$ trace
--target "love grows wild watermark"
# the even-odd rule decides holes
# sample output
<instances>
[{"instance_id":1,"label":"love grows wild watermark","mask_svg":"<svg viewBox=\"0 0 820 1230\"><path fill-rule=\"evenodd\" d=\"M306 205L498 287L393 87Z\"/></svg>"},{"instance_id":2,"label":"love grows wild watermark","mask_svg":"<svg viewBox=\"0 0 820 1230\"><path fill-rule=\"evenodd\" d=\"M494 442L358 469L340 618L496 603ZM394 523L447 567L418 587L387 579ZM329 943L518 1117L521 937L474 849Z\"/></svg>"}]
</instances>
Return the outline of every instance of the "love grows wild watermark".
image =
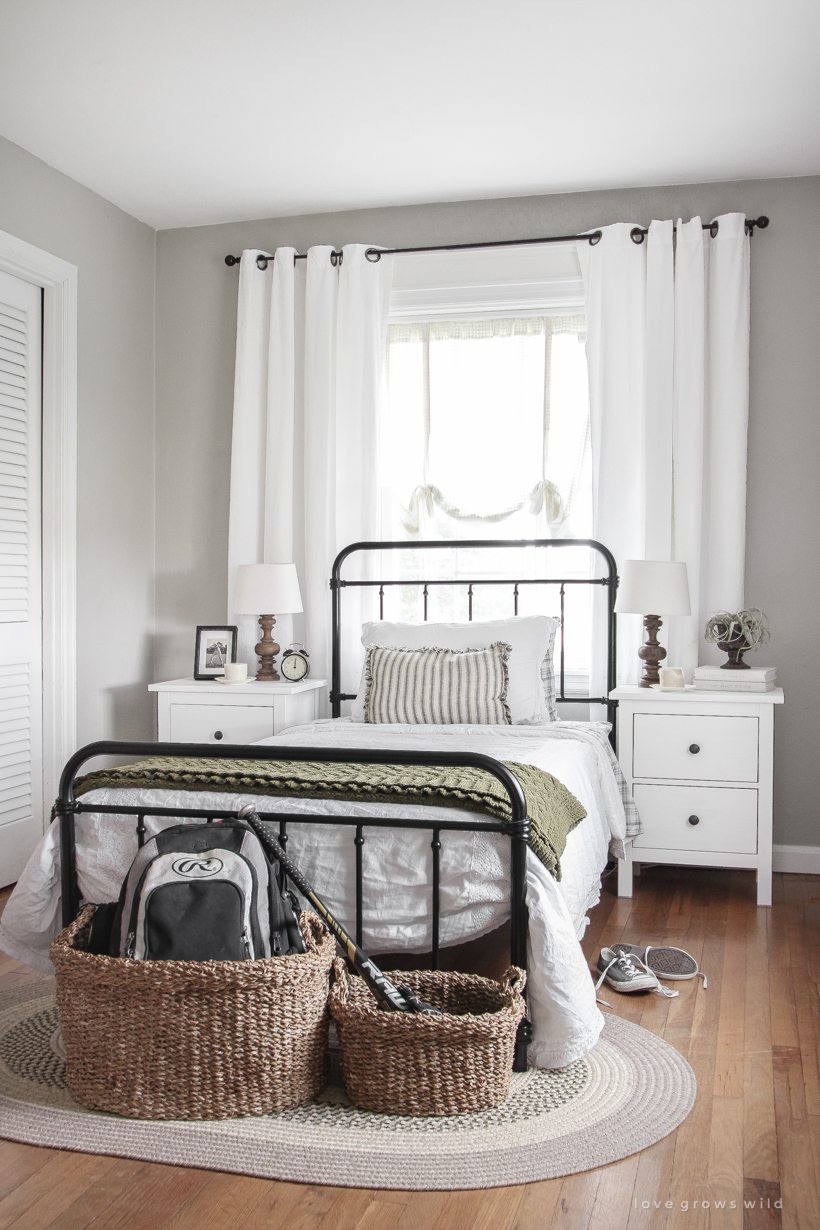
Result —
<instances>
[{"instance_id":1,"label":"love grows wild watermark","mask_svg":"<svg viewBox=\"0 0 820 1230\"><path fill-rule=\"evenodd\" d=\"M661 1209L670 1210L678 1208L683 1212L699 1210L735 1210L739 1208L749 1211L757 1209L775 1209L780 1210L784 1207L782 1198L773 1199L766 1197L759 1197L754 1199L744 1198L739 1200L733 1199L702 1199L671 1201L673 1200L645 1200L633 1199L633 1207L637 1210Z\"/></svg>"}]
</instances>

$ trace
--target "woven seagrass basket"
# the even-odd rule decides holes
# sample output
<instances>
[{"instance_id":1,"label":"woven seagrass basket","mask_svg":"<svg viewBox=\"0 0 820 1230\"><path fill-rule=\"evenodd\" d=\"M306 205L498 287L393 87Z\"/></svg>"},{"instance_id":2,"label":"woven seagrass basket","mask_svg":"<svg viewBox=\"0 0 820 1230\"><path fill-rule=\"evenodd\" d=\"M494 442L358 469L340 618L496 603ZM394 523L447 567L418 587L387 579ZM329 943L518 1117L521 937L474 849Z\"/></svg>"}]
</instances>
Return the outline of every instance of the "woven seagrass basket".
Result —
<instances>
[{"instance_id":1,"label":"woven seagrass basket","mask_svg":"<svg viewBox=\"0 0 820 1230\"><path fill-rule=\"evenodd\" d=\"M56 970L59 1017L67 1058L67 1081L73 1097L85 1107L140 1119L215 1119L262 1115L311 1102L326 1084L329 1018L327 1000L335 942L315 914L303 913L300 920L308 953L241 962L218 961L200 962L148 961L93 955L84 950L94 906L88 908L54 940L49 953Z\"/></svg>"},{"instance_id":2,"label":"woven seagrass basket","mask_svg":"<svg viewBox=\"0 0 820 1230\"><path fill-rule=\"evenodd\" d=\"M397 972L387 975L393 982L408 985L418 997L444 1011L442 1017L381 1011L361 977L351 977L343 960L336 958L329 1005L338 1030L344 1086L352 1102L361 1109L394 1114L420 1116L451 1115L487 1109L503 1103L509 1095L516 1029L527 1008L521 994L527 977L522 970L511 966L501 983L475 976L444 972Z\"/></svg>"}]
</instances>

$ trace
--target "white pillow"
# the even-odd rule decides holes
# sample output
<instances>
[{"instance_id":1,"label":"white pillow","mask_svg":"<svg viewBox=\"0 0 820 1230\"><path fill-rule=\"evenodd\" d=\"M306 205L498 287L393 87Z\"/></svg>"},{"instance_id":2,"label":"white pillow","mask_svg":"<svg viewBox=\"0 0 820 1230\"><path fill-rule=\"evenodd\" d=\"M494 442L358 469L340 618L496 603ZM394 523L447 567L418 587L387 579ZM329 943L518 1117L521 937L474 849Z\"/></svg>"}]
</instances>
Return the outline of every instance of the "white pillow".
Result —
<instances>
[{"instance_id":1,"label":"white pillow","mask_svg":"<svg viewBox=\"0 0 820 1230\"><path fill-rule=\"evenodd\" d=\"M364 623L361 640L365 649L377 646L414 649L436 647L458 650L485 648L500 640L512 646L508 660L509 684L507 699L512 723L541 724L553 720L548 710L541 673L542 662L549 653L549 666L552 670L551 649L556 629L560 626L560 620L547 616L531 616L484 622L411 624L377 621ZM352 721L365 721L364 704L366 684L363 670L357 695L351 710Z\"/></svg>"}]
</instances>

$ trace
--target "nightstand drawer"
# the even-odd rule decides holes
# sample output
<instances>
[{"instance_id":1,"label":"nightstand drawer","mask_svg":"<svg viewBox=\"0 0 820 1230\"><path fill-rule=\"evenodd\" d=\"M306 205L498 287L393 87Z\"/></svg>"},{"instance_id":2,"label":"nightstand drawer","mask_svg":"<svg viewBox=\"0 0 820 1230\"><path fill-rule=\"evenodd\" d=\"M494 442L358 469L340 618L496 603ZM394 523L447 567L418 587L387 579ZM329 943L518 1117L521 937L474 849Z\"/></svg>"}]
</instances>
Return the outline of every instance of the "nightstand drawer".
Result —
<instances>
[{"instance_id":1,"label":"nightstand drawer","mask_svg":"<svg viewBox=\"0 0 820 1230\"><path fill-rule=\"evenodd\" d=\"M757 848L758 792L752 789L741 789L637 784L634 788L634 795L643 825L643 833L632 843L636 852L642 848L668 850L745 854L756 854Z\"/></svg>"},{"instance_id":2,"label":"nightstand drawer","mask_svg":"<svg viewBox=\"0 0 820 1230\"><path fill-rule=\"evenodd\" d=\"M222 704L201 705L171 703L170 708L170 741L175 742L238 744L247 744L274 735L274 720L273 707L249 706Z\"/></svg>"},{"instance_id":3,"label":"nightstand drawer","mask_svg":"<svg viewBox=\"0 0 820 1230\"><path fill-rule=\"evenodd\" d=\"M756 717L649 714L636 713L634 717L633 738L633 777L638 778L677 779L704 781L756 782L758 778L758 721Z\"/></svg>"}]
</instances>

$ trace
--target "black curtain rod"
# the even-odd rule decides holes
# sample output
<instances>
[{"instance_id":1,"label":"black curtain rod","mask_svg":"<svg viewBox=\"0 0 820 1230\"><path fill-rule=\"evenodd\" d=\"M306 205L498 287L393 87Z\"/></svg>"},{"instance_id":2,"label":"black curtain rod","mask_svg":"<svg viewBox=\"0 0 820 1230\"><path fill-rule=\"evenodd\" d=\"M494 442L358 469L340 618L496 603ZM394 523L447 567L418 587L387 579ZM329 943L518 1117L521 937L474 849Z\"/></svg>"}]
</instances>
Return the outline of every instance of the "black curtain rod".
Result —
<instances>
[{"instance_id":1,"label":"black curtain rod","mask_svg":"<svg viewBox=\"0 0 820 1230\"><path fill-rule=\"evenodd\" d=\"M408 254L501 248L587 240L592 247L602 239L601 229L589 233L516 240L496 241L390 249L367 248L365 257L373 263L377 263L383 255ZM769 225L769 217L762 215L755 219L746 219L745 226L747 232L751 237L755 228L766 229ZM633 243L642 244L649 229L636 226L630 232ZM261 254L256 259L257 267L263 272L275 257ZM712 238L718 235L719 224L717 220L702 225L703 231L709 231ZM344 252L333 250L330 256L332 265L341 265ZM225 264L230 267L240 263L241 257L230 255L225 256ZM307 253L294 255L294 261L306 259ZM673 234L678 229L673 226Z\"/></svg>"}]
</instances>

